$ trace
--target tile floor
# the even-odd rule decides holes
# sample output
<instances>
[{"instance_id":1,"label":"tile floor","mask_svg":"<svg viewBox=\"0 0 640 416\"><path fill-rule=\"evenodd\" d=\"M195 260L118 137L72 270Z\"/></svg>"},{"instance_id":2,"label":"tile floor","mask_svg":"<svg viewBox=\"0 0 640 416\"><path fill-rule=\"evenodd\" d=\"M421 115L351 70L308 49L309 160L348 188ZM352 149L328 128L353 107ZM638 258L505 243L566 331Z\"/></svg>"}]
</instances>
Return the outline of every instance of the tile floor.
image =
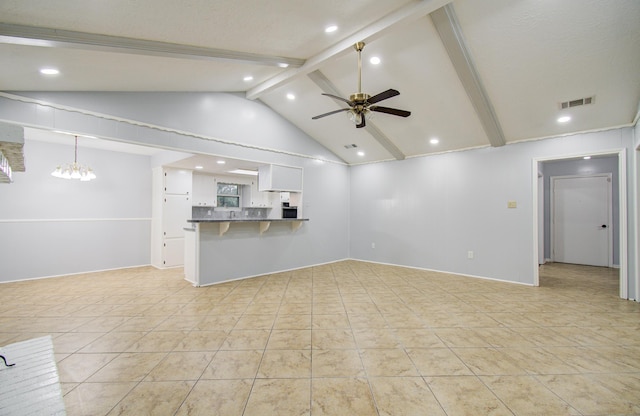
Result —
<instances>
[{"instance_id":1,"label":"tile floor","mask_svg":"<svg viewBox=\"0 0 640 416\"><path fill-rule=\"evenodd\" d=\"M503 415L640 415L640 304L619 299L617 270L555 264L541 267L541 287L536 288L423 271L351 261L337 263L196 289L181 278L182 270L131 269L0 285L0 345L48 334L52 334L68 415Z\"/></svg>"}]
</instances>

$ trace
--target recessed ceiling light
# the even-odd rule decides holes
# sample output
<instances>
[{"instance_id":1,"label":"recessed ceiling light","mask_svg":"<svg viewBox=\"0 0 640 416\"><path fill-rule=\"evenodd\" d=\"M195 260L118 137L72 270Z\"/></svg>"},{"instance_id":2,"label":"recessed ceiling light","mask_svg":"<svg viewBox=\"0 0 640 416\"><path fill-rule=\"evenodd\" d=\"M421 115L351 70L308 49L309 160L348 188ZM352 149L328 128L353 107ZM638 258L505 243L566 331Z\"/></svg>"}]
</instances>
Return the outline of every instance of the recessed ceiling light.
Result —
<instances>
[{"instance_id":1,"label":"recessed ceiling light","mask_svg":"<svg viewBox=\"0 0 640 416\"><path fill-rule=\"evenodd\" d=\"M326 33L330 33L334 32L339 28L335 25L331 25L327 27L326 26L325 31Z\"/></svg>"},{"instance_id":2,"label":"recessed ceiling light","mask_svg":"<svg viewBox=\"0 0 640 416\"><path fill-rule=\"evenodd\" d=\"M557 119L557 122L561 123L565 123L571 120L571 117L569 116L562 116Z\"/></svg>"},{"instance_id":3,"label":"recessed ceiling light","mask_svg":"<svg viewBox=\"0 0 640 416\"><path fill-rule=\"evenodd\" d=\"M218 159L217 164L221 164L221 165L226 163L227 162L223 160L219 160Z\"/></svg>"},{"instance_id":4,"label":"recessed ceiling light","mask_svg":"<svg viewBox=\"0 0 640 416\"><path fill-rule=\"evenodd\" d=\"M40 69L40 73L44 75L57 75L61 72L58 69L49 67L45 67L47 68L42 68Z\"/></svg>"},{"instance_id":5,"label":"recessed ceiling light","mask_svg":"<svg viewBox=\"0 0 640 416\"><path fill-rule=\"evenodd\" d=\"M278 63L278 66L281 68L286 68L290 65L286 63Z\"/></svg>"},{"instance_id":6,"label":"recessed ceiling light","mask_svg":"<svg viewBox=\"0 0 640 416\"><path fill-rule=\"evenodd\" d=\"M357 154L357 155L362 157L363 156L366 154L362 151L358 151Z\"/></svg>"},{"instance_id":7,"label":"recessed ceiling light","mask_svg":"<svg viewBox=\"0 0 640 416\"><path fill-rule=\"evenodd\" d=\"M591 159L591 156L584 156L583 158L584 160L588 160Z\"/></svg>"},{"instance_id":8,"label":"recessed ceiling light","mask_svg":"<svg viewBox=\"0 0 640 416\"><path fill-rule=\"evenodd\" d=\"M375 56L370 58L370 63L374 65L376 65L380 64L381 61L379 57L378 57Z\"/></svg>"},{"instance_id":9,"label":"recessed ceiling light","mask_svg":"<svg viewBox=\"0 0 640 416\"><path fill-rule=\"evenodd\" d=\"M436 144L440 143L439 142L439 139L437 138L432 138L431 140L430 138L430 143L435 145Z\"/></svg>"},{"instance_id":10,"label":"recessed ceiling light","mask_svg":"<svg viewBox=\"0 0 640 416\"><path fill-rule=\"evenodd\" d=\"M290 100L295 100L295 95L293 93L289 93L285 96Z\"/></svg>"},{"instance_id":11,"label":"recessed ceiling light","mask_svg":"<svg viewBox=\"0 0 640 416\"><path fill-rule=\"evenodd\" d=\"M203 166L199 165L195 166L195 169L199 169L197 170L203 169Z\"/></svg>"},{"instance_id":12,"label":"recessed ceiling light","mask_svg":"<svg viewBox=\"0 0 640 416\"><path fill-rule=\"evenodd\" d=\"M246 76L242 79L246 82L251 81L253 80L253 76Z\"/></svg>"}]
</instances>

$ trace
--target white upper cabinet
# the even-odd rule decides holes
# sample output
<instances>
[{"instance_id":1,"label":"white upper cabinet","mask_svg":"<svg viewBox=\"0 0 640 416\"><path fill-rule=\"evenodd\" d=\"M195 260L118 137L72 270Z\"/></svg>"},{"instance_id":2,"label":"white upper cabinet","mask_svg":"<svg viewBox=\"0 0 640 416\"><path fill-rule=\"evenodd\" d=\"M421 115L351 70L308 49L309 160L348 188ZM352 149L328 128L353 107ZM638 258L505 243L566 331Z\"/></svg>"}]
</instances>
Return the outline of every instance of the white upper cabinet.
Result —
<instances>
[{"instance_id":1,"label":"white upper cabinet","mask_svg":"<svg viewBox=\"0 0 640 416\"><path fill-rule=\"evenodd\" d=\"M193 191L192 206L208 206L213 207L217 206L217 181L214 176L195 173L193 175Z\"/></svg>"},{"instance_id":2,"label":"white upper cabinet","mask_svg":"<svg viewBox=\"0 0 640 416\"><path fill-rule=\"evenodd\" d=\"M267 165L259 167L259 173L258 177L259 183L259 191L279 191L302 192L303 174L303 170L302 168L277 165Z\"/></svg>"},{"instance_id":3,"label":"white upper cabinet","mask_svg":"<svg viewBox=\"0 0 640 416\"><path fill-rule=\"evenodd\" d=\"M173 194L188 195L192 193L192 171L180 169L165 168L164 173L164 190L165 194Z\"/></svg>"},{"instance_id":4,"label":"white upper cabinet","mask_svg":"<svg viewBox=\"0 0 640 416\"><path fill-rule=\"evenodd\" d=\"M266 192L262 192L258 190L258 180L253 180L250 185L244 185L242 193L242 206L245 207L270 208L273 207L272 198L272 194Z\"/></svg>"}]
</instances>

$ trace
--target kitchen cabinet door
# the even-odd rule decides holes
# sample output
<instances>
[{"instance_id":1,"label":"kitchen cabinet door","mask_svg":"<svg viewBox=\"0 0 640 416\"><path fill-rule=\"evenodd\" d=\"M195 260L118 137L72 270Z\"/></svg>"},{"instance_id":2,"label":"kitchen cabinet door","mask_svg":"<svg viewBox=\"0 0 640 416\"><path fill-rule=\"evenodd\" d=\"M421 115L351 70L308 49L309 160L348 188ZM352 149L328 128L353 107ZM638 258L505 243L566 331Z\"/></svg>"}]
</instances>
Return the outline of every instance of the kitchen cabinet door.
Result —
<instances>
[{"instance_id":1,"label":"kitchen cabinet door","mask_svg":"<svg viewBox=\"0 0 640 416\"><path fill-rule=\"evenodd\" d=\"M163 266L168 267L175 267L183 265L184 259L184 238L176 238L174 239L165 239L163 246Z\"/></svg>"},{"instance_id":2,"label":"kitchen cabinet door","mask_svg":"<svg viewBox=\"0 0 640 416\"><path fill-rule=\"evenodd\" d=\"M174 238L183 237L184 233L183 227L189 226L186 221L191 218L191 204L190 197L186 195L165 195L163 202L163 214L162 218L163 230L163 238Z\"/></svg>"},{"instance_id":3,"label":"kitchen cabinet door","mask_svg":"<svg viewBox=\"0 0 640 416\"><path fill-rule=\"evenodd\" d=\"M165 194L175 194L188 195L192 193L192 172L187 170L179 169L171 169L167 168L164 172L164 190Z\"/></svg>"},{"instance_id":4,"label":"kitchen cabinet door","mask_svg":"<svg viewBox=\"0 0 640 416\"><path fill-rule=\"evenodd\" d=\"M214 176L209 175L193 174L193 195L192 206L208 206L213 207L217 206L217 182Z\"/></svg>"}]
</instances>

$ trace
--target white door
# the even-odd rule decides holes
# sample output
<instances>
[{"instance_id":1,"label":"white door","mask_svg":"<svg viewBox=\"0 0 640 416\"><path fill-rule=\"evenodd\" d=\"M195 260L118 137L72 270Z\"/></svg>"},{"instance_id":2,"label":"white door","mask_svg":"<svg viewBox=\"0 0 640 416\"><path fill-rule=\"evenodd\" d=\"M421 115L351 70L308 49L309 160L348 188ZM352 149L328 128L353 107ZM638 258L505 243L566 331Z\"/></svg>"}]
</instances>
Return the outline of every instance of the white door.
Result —
<instances>
[{"instance_id":1,"label":"white door","mask_svg":"<svg viewBox=\"0 0 640 416\"><path fill-rule=\"evenodd\" d=\"M610 175L583 177L552 177L552 225L553 257L556 262L610 267L612 262L611 237L611 179Z\"/></svg>"}]
</instances>

